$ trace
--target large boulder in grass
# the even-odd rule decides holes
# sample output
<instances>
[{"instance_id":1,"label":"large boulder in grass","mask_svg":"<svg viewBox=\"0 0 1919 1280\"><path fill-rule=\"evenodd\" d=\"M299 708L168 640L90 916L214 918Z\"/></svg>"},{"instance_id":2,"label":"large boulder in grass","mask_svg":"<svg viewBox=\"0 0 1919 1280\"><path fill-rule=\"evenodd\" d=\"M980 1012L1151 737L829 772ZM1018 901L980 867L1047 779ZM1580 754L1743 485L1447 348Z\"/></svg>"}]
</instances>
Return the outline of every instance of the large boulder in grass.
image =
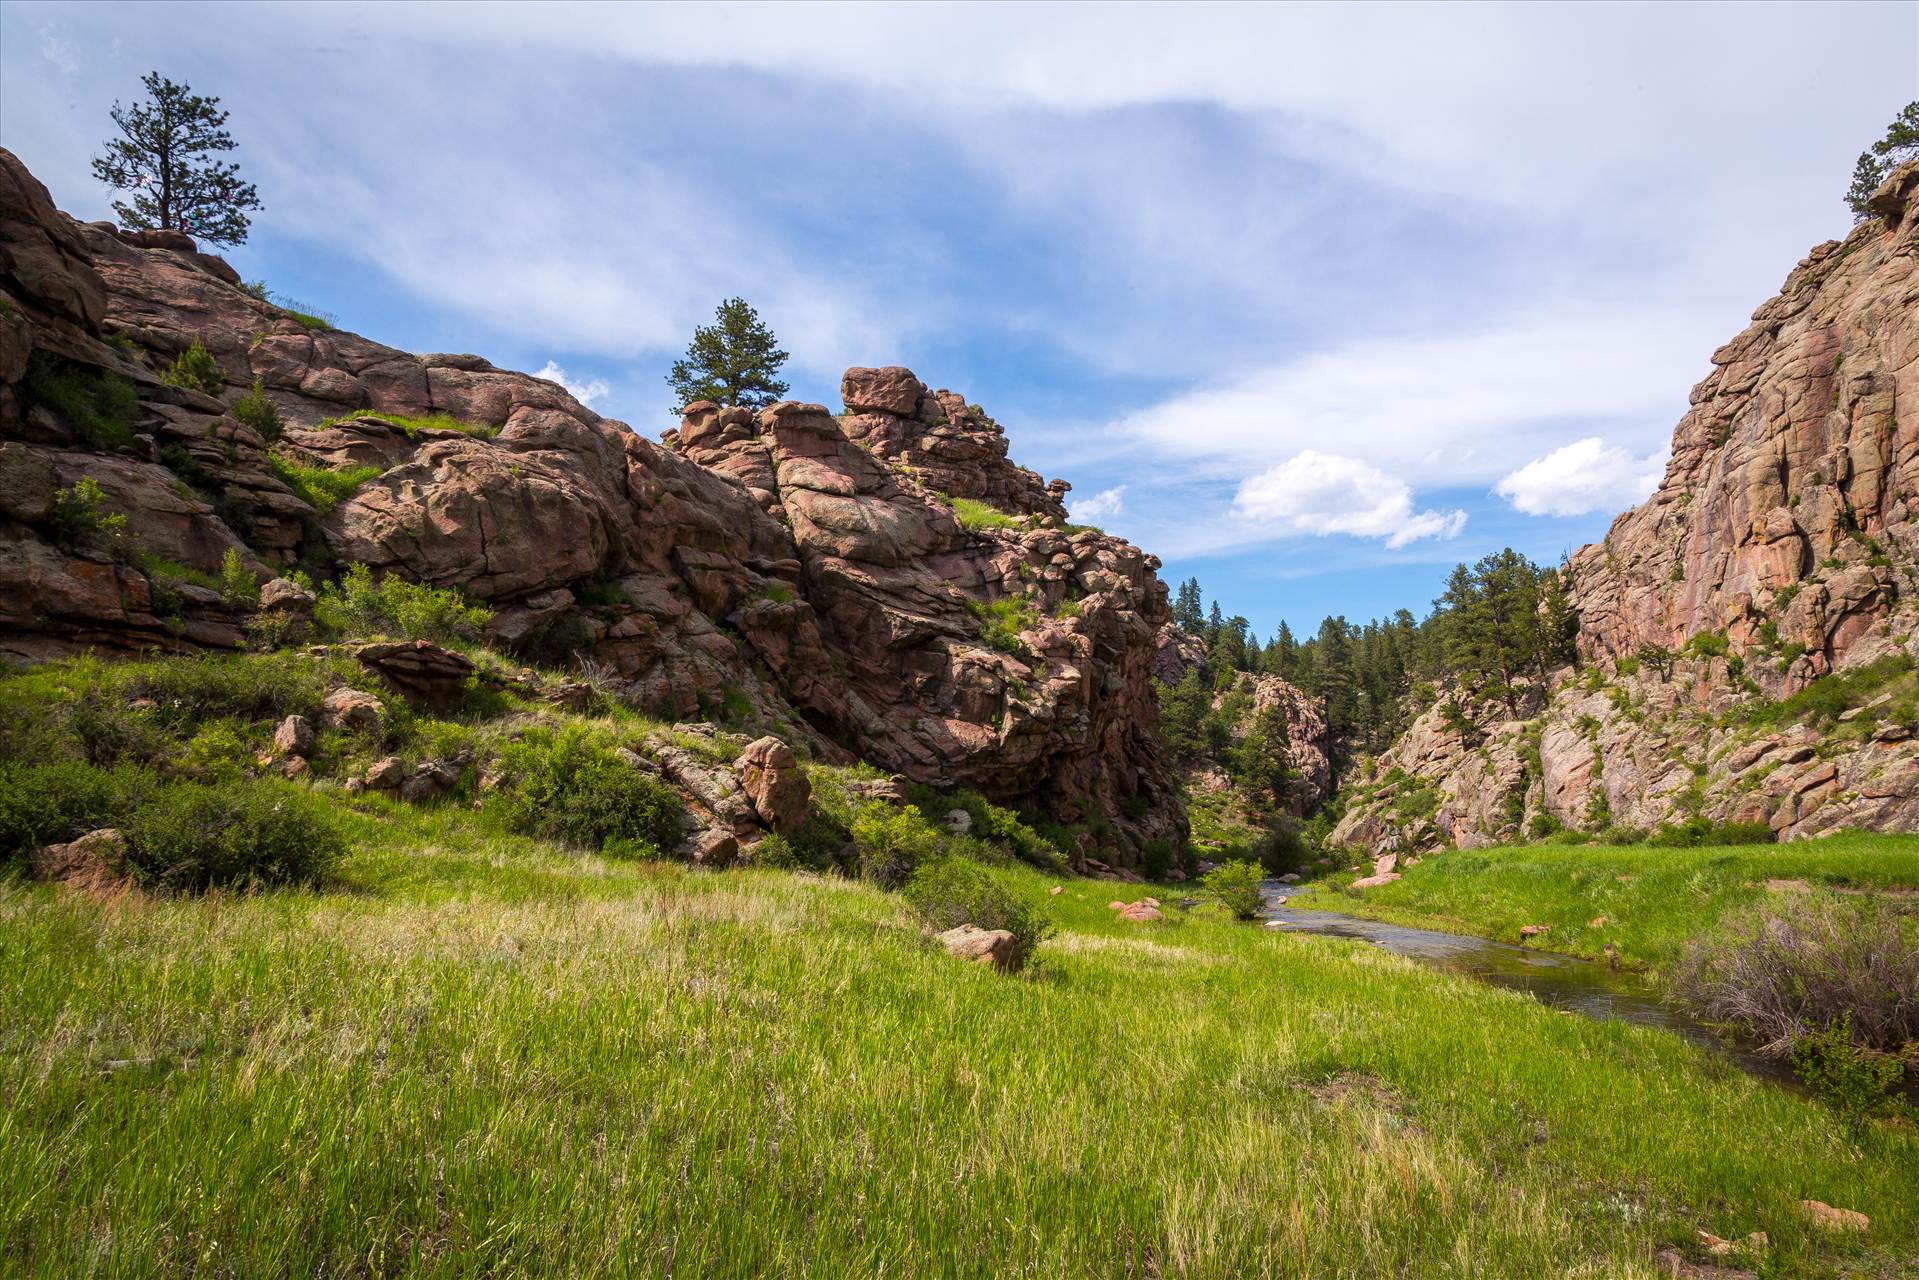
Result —
<instances>
[{"instance_id":1,"label":"large boulder in grass","mask_svg":"<svg viewBox=\"0 0 1919 1280\"><path fill-rule=\"evenodd\" d=\"M948 955L993 967L1002 972L1013 972L1021 967L1024 959L1017 938L1007 930L989 930L967 923L940 933L937 937Z\"/></svg>"},{"instance_id":2,"label":"large boulder in grass","mask_svg":"<svg viewBox=\"0 0 1919 1280\"><path fill-rule=\"evenodd\" d=\"M454 702L465 689L476 668L464 655L424 640L368 643L355 651L356 660L410 700L428 707L443 708Z\"/></svg>"},{"instance_id":3,"label":"large boulder in grass","mask_svg":"<svg viewBox=\"0 0 1919 1280\"><path fill-rule=\"evenodd\" d=\"M49 845L38 850L30 857L30 869L36 878L73 884L99 883L119 878L124 872L127 847L123 834L115 829L101 829L84 835L69 843Z\"/></svg>"},{"instance_id":4,"label":"large boulder in grass","mask_svg":"<svg viewBox=\"0 0 1919 1280\"><path fill-rule=\"evenodd\" d=\"M792 749L778 738L769 735L752 742L736 761L742 787L760 817L772 830L784 834L794 831L805 822L810 810L810 785Z\"/></svg>"}]
</instances>

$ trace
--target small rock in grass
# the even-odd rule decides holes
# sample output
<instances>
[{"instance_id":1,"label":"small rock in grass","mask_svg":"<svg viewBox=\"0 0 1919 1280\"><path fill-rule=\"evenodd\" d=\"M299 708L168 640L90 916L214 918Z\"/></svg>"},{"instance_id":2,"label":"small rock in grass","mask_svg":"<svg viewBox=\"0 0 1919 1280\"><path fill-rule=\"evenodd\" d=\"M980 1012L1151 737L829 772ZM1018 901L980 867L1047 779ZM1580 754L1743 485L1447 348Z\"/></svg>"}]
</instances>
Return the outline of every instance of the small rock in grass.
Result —
<instances>
[{"instance_id":1,"label":"small rock in grass","mask_svg":"<svg viewBox=\"0 0 1919 1280\"><path fill-rule=\"evenodd\" d=\"M1835 1207L1813 1199L1802 1199L1799 1203L1801 1211L1816 1225L1830 1232L1864 1232L1869 1229L1870 1221L1868 1216L1860 1212Z\"/></svg>"},{"instance_id":2,"label":"small rock in grass","mask_svg":"<svg viewBox=\"0 0 1919 1280\"><path fill-rule=\"evenodd\" d=\"M364 774L362 780L367 788L375 790L391 790L399 787L405 778L405 768L399 757L387 757L369 767Z\"/></svg>"},{"instance_id":3,"label":"small rock in grass","mask_svg":"<svg viewBox=\"0 0 1919 1280\"><path fill-rule=\"evenodd\" d=\"M945 824L948 831L956 835L964 835L970 832L972 824L971 814L963 808L952 808L945 814Z\"/></svg>"},{"instance_id":4,"label":"small rock in grass","mask_svg":"<svg viewBox=\"0 0 1919 1280\"><path fill-rule=\"evenodd\" d=\"M400 788L401 797L410 802L418 803L438 798L451 792L458 785L458 773L439 761L427 761L418 765L412 775L405 779Z\"/></svg>"},{"instance_id":5,"label":"small rock in grass","mask_svg":"<svg viewBox=\"0 0 1919 1280\"><path fill-rule=\"evenodd\" d=\"M1057 896L1063 893L1063 886L1055 885L1049 889L1049 896Z\"/></svg>"},{"instance_id":6,"label":"small rock in grass","mask_svg":"<svg viewBox=\"0 0 1919 1280\"><path fill-rule=\"evenodd\" d=\"M1589 922L1587 927L1591 929L1596 929L1605 927L1609 922L1608 917L1603 914L1594 918Z\"/></svg>"},{"instance_id":7,"label":"small rock in grass","mask_svg":"<svg viewBox=\"0 0 1919 1280\"><path fill-rule=\"evenodd\" d=\"M350 688L341 688L328 694L322 705L322 721L327 727L359 732L376 733L384 726L385 708L375 695Z\"/></svg>"},{"instance_id":8,"label":"small rock in grass","mask_svg":"<svg viewBox=\"0 0 1919 1280\"><path fill-rule=\"evenodd\" d=\"M276 729L273 741L276 752L287 755L304 756L309 754L313 743L314 735L310 722L302 715L288 715Z\"/></svg>"},{"instance_id":9,"label":"small rock in grass","mask_svg":"<svg viewBox=\"0 0 1919 1280\"><path fill-rule=\"evenodd\" d=\"M1121 901L1116 900L1108 902L1108 909L1116 911L1123 910L1128 904Z\"/></svg>"},{"instance_id":10,"label":"small rock in grass","mask_svg":"<svg viewBox=\"0 0 1919 1280\"><path fill-rule=\"evenodd\" d=\"M985 930L968 923L943 932L937 936L949 955L991 966L1003 972L1011 972L1020 968L1023 960L1016 937L1007 930Z\"/></svg>"},{"instance_id":11,"label":"small rock in grass","mask_svg":"<svg viewBox=\"0 0 1919 1280\"><path fill-rule=\"evenodd\" d=\"M1520 927L1519 936L1523 939L1527 939L1545 934L1550 932L1550 926L1535 924L1531 924Z\"/></svg>"},{"instance_id":12,"label":"small rock in grass","mask_svg":"<svg viewBox=\"0 0 1919 1280\"><path fill-rule=\"evenodd\" d=\"M1163 913L1158 907L1149 905L1144 902L1136 902L1125 906L1120 911L1117 918L1124 921L1139 923L1159 921L1164 919Z\"/></svg>"}]
</instances>

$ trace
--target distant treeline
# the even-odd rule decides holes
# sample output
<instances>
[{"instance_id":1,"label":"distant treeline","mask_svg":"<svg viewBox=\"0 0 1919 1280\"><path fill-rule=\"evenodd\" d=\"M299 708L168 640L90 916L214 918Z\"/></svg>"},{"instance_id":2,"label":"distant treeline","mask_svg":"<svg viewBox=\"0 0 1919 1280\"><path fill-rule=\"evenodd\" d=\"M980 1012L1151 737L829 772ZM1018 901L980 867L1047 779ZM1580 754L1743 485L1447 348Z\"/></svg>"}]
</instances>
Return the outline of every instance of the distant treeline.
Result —
<instances>
[{"instance_id":1,"label":"distant treeline","mask_svg":"<svg viewBox=\"0 0 1919 1280\"><path fill-rule=\"evenodd\" d=\"M1385 618L1355 625L1342 616L1326 617L1313 637L1298 639L1285 622L1262 644L1242 616L1225 616L1217 599L1206 605L1197 577L1179 586L1172 611L1180 628L1206 641L1210 656L1205 668L1188 673L1181 695L1166 700L1176 721L1201 703L1200 693L1229 685L1239 671L1274 674L1323 699L1336 756L1376 753L1387 747L1419 712L1433 703L1441 687L1452 683L1479 698L1496 699L1517 713L1524 685L1572 658L1576 625L1560 570L1542 567L1509 548L1455 568L1444 591L1422 622L1404 608ZM1171 741L1194 742L1205 736L1171 723Z\"/></svg>"}]
</instances>

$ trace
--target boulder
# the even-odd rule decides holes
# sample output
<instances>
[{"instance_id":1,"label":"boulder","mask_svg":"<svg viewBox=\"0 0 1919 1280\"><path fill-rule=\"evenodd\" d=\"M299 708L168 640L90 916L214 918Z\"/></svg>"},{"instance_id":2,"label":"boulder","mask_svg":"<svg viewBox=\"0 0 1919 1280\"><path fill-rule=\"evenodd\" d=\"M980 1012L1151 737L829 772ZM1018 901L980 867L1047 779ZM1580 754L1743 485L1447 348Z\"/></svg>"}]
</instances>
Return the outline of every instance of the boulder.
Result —
<instances>
[{"instance_id":1,"label":"boulder","mask_svg":"<svg viewBox=\"0 0 1919 1280\"><path fill-rule=\"evenodd\" d=\"M972 817L967 810L960 808L954 808L947 811L944 821L947 830L954 835L967 835L972 829Z\"/></svg>"},{"instance_id":2,"label":"boulder","mask_svg":"<svg viewBox=\"0 0 1919 1280\"><path fill-rule=\"evenodd\" d=\"M27 524L36 524L46 519L53 510L56 493L61 486L58 470L45 454L23 443L0 441L0 513Z\"/></svg>"},{"instance_id":3,"label":"boulder","mask_svg":"<svg viewBox=\"0 0 1919 1280\"><path fill-rule=\"evenodd\" d=\"M917 418L921 401L926 397L926 388L910 370L899 366L878 368L849 368L843 375L841 393L847 409L853 413L880 413L902 418Z\"/></svg>"},{"instance_id":4,"label":"boulder","mask_svg":"<svg viewBox=\"0 0 1919 1280\"><path fill-rule=\"evenodd\" d=\"M1118 912L1117 919L1135 923L1144 923L1164 920L1164 914L1157 906L1141 901L1127 905Z\"/></svg>"},{"instance_id":5,"label":"boulder","mask_svg":"<svg viewBox=\"0 0 1919 1280\"><path fill-rule=\"evenodd\" d=\"M737 838L732 832L718 827L702 827L691 834L679 845L678 852L696 865L714 868L728 867L739 858L740 847Z\"/></svg>"},{"instance_id":6,"label":"boulder","mask_svg":"<svg viewBox=\"0 0 1919 1280\"><path fill-rule=\"evenodd\" d=\"M393 790L399 788L407 777L404 763L397 757L387 757L370 766L363 775L361 781L366 788L376 790Z\"/></svg>"},{"instance_id":7,"label":"boulder","mask_svg":"<svg viewBox=\"0 0 1919 1280\"><path fill-rule=\"evenodd\" d=\"M1522 940L1544 935L1550 932L1550 926L1539 924L1530 924L1522 926L1519 930L1519 935Z\"/></svg>"},{"instance_id":8,"label":"boulder","mask_svg":"<svg viewBox=\"0 0 1919 1280\"><path fill-rule=\"evenodd\" d=\"M261 587L260 606L261 610L276 610L300 616L311 614L317 602L315 593L286 578L273 578Z\"/></svg>"},{"instance_id":9,"label":"boulder","mask_svg":"<svg viewBox=\"0 0 1919 1280\"><path fill-rule=\"evenodd\" d=\"M473 663L461 654L423 640L364 644L355 651L355 659L413 702L432 708L445 708L463 693L475 671Z\"/></svg>"},{"instance_id":10,"label":"boulder","mask_svg":"<svg viewBox=\"0 0 1919 1280\"><path fill-rule=\"evenodd\" d=\"M936 935L948 955L990 966L1002 972L1015 972L1022 966L1023 958L1015 935L1005 930L985 930L968 922Z\"/></svg>"},{"instance_id":11,"label":"boulder","mask_svg":"<svg viewBox=\"0 0 1919 1280\"><path fill-rule=\"evenodd\" d=\"M281 721L274 734L274 750L277 754L303 757L309 754L313 745L315 735L310 723L304 716L290 715Z\"/></svg>"},{"instance_id":12,"label":"boulder","mask_svg":"<svg viewBox=\"0 0 1919 1280\"><path fill-rule=\"evenodd\" d=\"M1798 1202L1800 1210L1813 1224L1826 1231L1834 1233L1864 1233L1870 1228L1870 1219L1866 1214L1851 1210L1835 1207L1813 1199L1803 1199Z\"/></svg>"},{"instance_id":13,"label":"boulder","mask_svg":"<svg viewBox=\"0 0 1919 1280\"><path fill-rule=\"evenodd\" d=\"M46 846L36 851L29 860L30 870L36 878L75 884L97 884L120 877L125 870L126 840L120 830L108 828L88 833L71 842Z\"/></svg>"},{"instance_id":14,"label":"boulder","mask_svg":"<svg viewBox=\"0 0 1919 1280\"><path fill-rule=\"evenodd\" d=\"M748 745L736 762L741 786L762 821L771 829L782 834L789 834L805 823L810 811L810 785L791 748L778 738L769 735L760 738Z\"/></svg>"},{"instance_id":15,"label":"boulder","mask_svg":"<svg viewBox=\"0 0 1919 1280\"><path fill-rule=\"evenodd\" d=\"M420 803L440 798L452 792L458 784L459 773L447 764L437 761L425 761L416 766L414 770L400 785L400 797L406 801Z\"/></svg>"},{"instance_id":16,"label":"boulder","mask_svg":"<svg viewBox=\"0 0 1919 1280\"><path fill-rule=\"evenodd\" d=\"M375 695L350 688L342 688L330 692L323 701L321 719L324 727L375 735L383 730L386 717L385 707Z\"/></svg>"}]
</instances>

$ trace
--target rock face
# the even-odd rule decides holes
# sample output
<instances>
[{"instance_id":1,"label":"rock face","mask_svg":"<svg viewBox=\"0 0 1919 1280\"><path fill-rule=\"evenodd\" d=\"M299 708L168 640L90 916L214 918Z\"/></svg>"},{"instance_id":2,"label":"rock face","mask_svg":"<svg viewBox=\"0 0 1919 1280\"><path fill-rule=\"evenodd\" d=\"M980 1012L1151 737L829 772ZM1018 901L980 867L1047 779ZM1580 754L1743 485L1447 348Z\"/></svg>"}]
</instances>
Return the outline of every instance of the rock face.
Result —
<instances>
[{"instance_id":1,"label":"rock face","mask_svg":"<svg viewBox=\"0 0 1919 1280\"><path fill-rule=\"evenodd\" d=\"M1894 172L1876 199L1899 216L1865 220L1843 241L1820 245L1790 273L1780 294L1756 311L1751 326L1713 354L1714 371L1692 390L1692 408L1676 427L1666 478L1650 500L1617 518L1604 541L1572 556L1572 600L1580 614L1580 649L1589 656L1628 656L1647 643L1675 648L1701 632L1725 633L1733 653L1789 658L1784 671L1762 683L1794 687L1863 651L1883 649L1892 617L1901 636L1910 630L1911 592L1919 559L1919 349L1919 217L1905 216L1919 201L1919 163Z\"/></svg>"},{"instance_id":2,"label":"rock face","mask_svg":"<svg viewBox=\"0 0 1919 1280\"><path fill-rule=\"evenodd\" d=\"M1720 349L1673 436L1673 459L1657 493L1615 520L1604 542L1577 550L1568 562L1584 669L1558 672L1519 713L1458 698L1463 717L1431 707L1368 769L1344 781L1347 806L1333 839L1366 849L1488 846L1562 826L1652 828L1689 819L1765 825L1783 840L1844 828L1919 831L1919 740L1903 693L1870 698L1834 724L1752 716L1752 709L1796 692L1815 679L1900 653L1919 656L1913 624L1919 565L1919 305L1919 163L1897 169L1874 199L1884 215L1811 252L1743 333Z\"/></svg>"},{"instance_id":3,"label":"rock face","mask_svg":"<svg viewBox=\"0 0 1919 1280\"><path fill-rule=\"evenodd\" d=\"M355 564L462 591L492 608L491 640L561 664L589 660L615 696L661 717L683 719L742 704L818 756L867 759L918 782L973 787L1002 803L1033 805L1055 820L1109 822L1124 859L1154 839L1184 839L1184 808L1156 746L1155 637L1169 615L1155 560L1120 540L1064 527L1064 486L1011 464L1002 429L958 394L928 389L904 368L848 371L845 415L789 401L755 413L696 403L662 445L587 410L559 386L464 355L414 355L297 318L240 290L232 270L179 236L132 235L67 219L11 153L0 154L0 654L31 658L86 650L238 648L250 608L135 563L172 562L215 575L231 550L263 581L291 564ZM125 388L126 420L108 430L53 409L48 375ZM330 510L319 510L277 477L273 456L311 467L379 470ZM218 397L165 385L157 375L196 339L216 358L227 384ZM99 515L126 517L120 535L55 521L56 496L90 477L102 490ZM256 378L280 413L285 435L269 442L228 408ZM416 674L429 701L454 680L396 653L380 669L401 688ZM1006 528L967 529L947 499L983 501L1015 518ZM271 592L274 615L304 616L290 583Z\"/></svg>"}]
</instances>

